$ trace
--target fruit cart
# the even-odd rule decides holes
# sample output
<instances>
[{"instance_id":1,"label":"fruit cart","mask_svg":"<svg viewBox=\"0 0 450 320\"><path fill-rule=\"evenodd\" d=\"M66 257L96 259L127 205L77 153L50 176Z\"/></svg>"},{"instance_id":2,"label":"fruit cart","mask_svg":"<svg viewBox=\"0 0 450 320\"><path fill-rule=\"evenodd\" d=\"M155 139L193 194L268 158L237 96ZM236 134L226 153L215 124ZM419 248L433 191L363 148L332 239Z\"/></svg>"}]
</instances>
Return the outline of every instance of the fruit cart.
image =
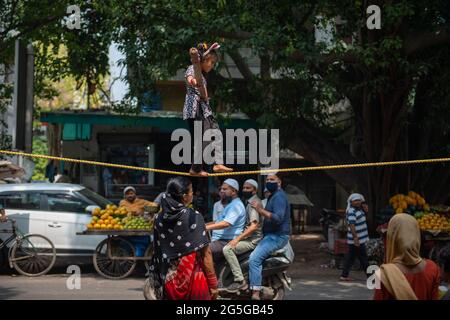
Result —
<instances>
[{"instance_id":1,"label":"fruit cart","mask_svg":"<svg viewBox=\"0 0 450 320\"><path fill-rule=\"evenodd\" d=\"M422 231L421 240L422 254L426 257L436 262L438 262L439 253L441 249L445 246L450 243L450 234L447 232L431 230Z\"/></svg>"},{"instance_id":2,"label":"fruit cart","mask_svg":"<svg viewBox=\"0 0 450 320\"><path fill-rule=\"evenodd\" d=\"M431 213L416 213L415 216L419 224L420 230L421 228L422 252L423 256L435 261L437 261L440 249L450 242L450 207L442 205L435 205L430 208Z\"/></svg>"},{"instance_id":3,"label":"fruit cart","mask_svg":"<svg viewBox=\"0 0 450 320\"><path fill-rule=\"evenodd\" d=\"M389 201L389 205L378 214L376 218L379 224L378 230L381 230L385 242L388 221L397 213L406 213L411 215L417 220L421 233L421 255L432 260L436 261L441 248L450 242L450 207L445 205L429 205L423 196L413 191L409 191L408 194L398 194L391 197Z\"/></svg>"},{"instance_id":4,"label":"fruit cart","mask_svg":"<svg viewBox=\"0 0 450 320\"><path fill-rule=\"evenodd\" d=\"M160 210L159 205L155 203L151 203L148 205L144 206L144 216L136 216L123 207L117 207L114 205L109 205L103 210L96 208L92 213L92 220L87 226L86 230L76 235L101 235L108 237L101 241L96 248L93 257L93 264L97 272L104 277L110 279L122 279L132 274L138 262L143 261L147 271L153 254L153 226L155 214Z\"/></svg>"},{"instance_id":5,"label":"fruit cart","mask_svg":"<svg viewBox=\"0 0 450 320\"><path fill-rule=\"evenodd\" d=\"M144 230L86 230L76 235L102 235L108 237L101 241L96 248L93 257L93 265L97 272L104 277L110 279L122 279L132 274L135 269L138 262L143 261L147 271L153 254L152 237L153 239L152 231ZM142 256L137 256L135 245L126 237L149 237L149 244Z\"/></svg>"}]
</instances>

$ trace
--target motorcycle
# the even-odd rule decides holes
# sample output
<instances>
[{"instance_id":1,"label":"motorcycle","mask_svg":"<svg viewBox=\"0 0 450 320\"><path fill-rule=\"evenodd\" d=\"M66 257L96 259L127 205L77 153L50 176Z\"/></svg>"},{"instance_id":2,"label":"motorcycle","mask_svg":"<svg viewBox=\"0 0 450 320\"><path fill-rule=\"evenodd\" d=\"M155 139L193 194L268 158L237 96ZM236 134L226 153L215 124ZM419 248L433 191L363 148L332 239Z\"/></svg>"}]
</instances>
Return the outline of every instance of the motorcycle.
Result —
<instances>
[{"instance_id":1,"label":"motorcycle","mask_svg":"<svg viewBox=\"0 0 450 320\"><path fill-rule=\"evenodd\" d=\"M261 299L266 300L283 300L285 295L285 289L292 290L291 285L291 280L286 273L294 259L294 253L289 242L284 248L283 248L275 252L263 262L262 277ZM227 299L238 300L243 299L247 300L251 298L252 292L249 287L243 289L236 292L228 292L226 288L234 282L234 277L229 266L225 263L221 264L217 264L216 267L219 284L219 295L221 299ZM249 258L251 251L238 256L238 260L245 278L248 279L249 265Z\"/></svg>"}]
</instances>

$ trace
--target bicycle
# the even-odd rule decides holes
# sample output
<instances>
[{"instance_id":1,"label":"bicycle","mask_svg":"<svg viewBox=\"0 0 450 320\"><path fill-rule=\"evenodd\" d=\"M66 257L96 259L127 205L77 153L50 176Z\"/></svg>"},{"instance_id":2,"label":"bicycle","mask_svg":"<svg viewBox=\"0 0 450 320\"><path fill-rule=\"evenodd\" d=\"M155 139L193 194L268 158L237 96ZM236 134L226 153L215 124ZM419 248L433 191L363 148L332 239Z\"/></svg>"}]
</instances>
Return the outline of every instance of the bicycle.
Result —
<instances>
[{"instance_id":1,"label":"bicycle","mask_svg":"<svg viewBox=\"0 0 450 320\"><path fill-rule=\"evenodd\" d=\"M8 255L9 266L14 269L19 273L26 276L33 277L43 275L50 271L56 260L56 250L52 242L45 236L38 234L24 234L17 228L15 220L7 220L11 222L12 229L6 229L0 230L0 233L13 233L9 238L2 242L0 240L0 251L14 241L14 244L9 248Z\"/></svg>"}]
</instances>

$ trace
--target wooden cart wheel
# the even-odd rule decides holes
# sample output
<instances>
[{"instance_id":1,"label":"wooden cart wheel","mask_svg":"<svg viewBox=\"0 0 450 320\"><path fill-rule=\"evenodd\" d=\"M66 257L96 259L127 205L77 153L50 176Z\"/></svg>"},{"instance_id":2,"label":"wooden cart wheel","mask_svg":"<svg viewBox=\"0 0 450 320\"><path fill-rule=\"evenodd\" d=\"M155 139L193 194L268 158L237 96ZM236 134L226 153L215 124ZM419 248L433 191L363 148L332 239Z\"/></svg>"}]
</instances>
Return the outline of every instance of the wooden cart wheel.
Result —
<instances>
[{"instance_id":1,"label":"wooden cart wheel","mask_svg":"<svg viewBox=\"0 0 450 320\"><path fill-rule=\"evenodd\" d=\"M153 255L153 246L151 243L147 248L145 252L144 258L151 258ZM151 263L151 260L144 260L144 264L146 268L146 272L148 271Z\"/></svg>"},{"instance_id":2,"label":"wooden cart wheel","mask_svg":"<svg viewBox=\"0 0 450 320\"><path fill-rule=\"evenodd\" d=\"M100 242L95 251L93 258L93 263L97 272L104 277L110 279L122 279L130 275L134 270L137 264L136 260L130 260L112 259L109 257L135 258L135 250L133 245L125 239L120 237L111 237ZM111 251L111 255L108 255L109 246Z\"/></svg>"}]
</instances>

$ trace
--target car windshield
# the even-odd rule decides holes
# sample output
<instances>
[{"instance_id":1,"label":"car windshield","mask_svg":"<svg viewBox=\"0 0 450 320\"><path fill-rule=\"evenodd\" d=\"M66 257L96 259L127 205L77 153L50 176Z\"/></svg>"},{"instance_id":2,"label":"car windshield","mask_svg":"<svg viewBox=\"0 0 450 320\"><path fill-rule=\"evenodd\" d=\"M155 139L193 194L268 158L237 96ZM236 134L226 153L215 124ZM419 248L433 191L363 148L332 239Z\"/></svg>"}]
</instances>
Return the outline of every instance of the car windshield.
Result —
<instances>
[{"instance_id":1,"label":"car windshield","mask_svg":"<svg viewBox=\"0 0 450 320\"><path fill-rule=\"evenodd\" d=\"M76 191L88 199L93 202L97 205L102 208L105 208L107 204L111 204L113 203L94 192L86 188Z\"/></svg>"}]
</instances>

